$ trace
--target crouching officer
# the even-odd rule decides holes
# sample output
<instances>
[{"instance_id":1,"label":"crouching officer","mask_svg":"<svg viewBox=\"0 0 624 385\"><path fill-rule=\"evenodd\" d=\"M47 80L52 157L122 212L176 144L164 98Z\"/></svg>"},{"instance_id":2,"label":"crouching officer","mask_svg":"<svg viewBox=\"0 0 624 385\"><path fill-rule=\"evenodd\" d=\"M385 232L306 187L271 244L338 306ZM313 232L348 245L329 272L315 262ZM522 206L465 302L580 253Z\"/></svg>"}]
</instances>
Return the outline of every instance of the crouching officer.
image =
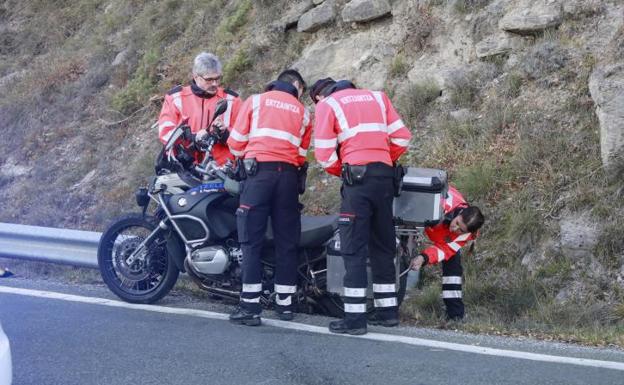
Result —
<instances>
[{"instance_id":1,"label":"crouching officer","mask_svg":"<svg viewBox=\"0 0 624 385\"><path fill-rule=\"evenodd\" d=\"M239 241L242 245L243 259L242 273L243 285L238 309L229 316L232 322L253 326L260 324L262 284L262 273L261 254L269 215L271 220L275 246L276 262L274 282L276 310L280 320L292 320L294 307L293 296L296 292L297 270L297 249L300 237L300 221L298 177L301 169L306 165L305 160L311 137L311 123L309 113L299 99L305 91L305 82L297 71L290 69L281 73L276 80L267 86L264 93L250 96L244 103L227 142L232 153L243 160L248 178L243 183L239 207L236 212Z\"/></svg>"},{"instance_id":2,"label":"crouching officer","mask_svg":"<svg viewBox=\"0 0 624 385\"><path fill-rule=\"evenodd\" d=\"M366 300L367 280L366 261L370 258L373 280L374 303L376 308L375 318L367 322L391 327L398 325L398 305L394 260L396 248L392 209L394 193L394 163L407 148L411 135L385 93L356 88L350 81L334 82L330 79L320 79L311 90L312 100L321 100L316 104L314 135L315 155L318 162L331 174L342 177L342 198L339 225L341 251L344 261L346 272L344 279L344 320L330 322L329 331L337 333L363 334L367 332Z\"/></svg>"},{"instance_id":3,"label":"crouching officer","mask_svg":"<svg viewBox=\"0 0 624 385\"><path fill-rule=\"evenodd\" d=\"M442 263L442 295L446 310L447 320L461 320L464 316L464 305L462 297L462 280L463 272L460 249L469 241L476 239L478 232L485 220L484 216L478 207L469 205L461 194L452 186L450 186L444 203L444 218L442 222L436 225L425 228L425 233L434 245L423 250L421 254L412 260L410 267L414 270L419 270L423 265Z\"/></svg>"}]
</instances>

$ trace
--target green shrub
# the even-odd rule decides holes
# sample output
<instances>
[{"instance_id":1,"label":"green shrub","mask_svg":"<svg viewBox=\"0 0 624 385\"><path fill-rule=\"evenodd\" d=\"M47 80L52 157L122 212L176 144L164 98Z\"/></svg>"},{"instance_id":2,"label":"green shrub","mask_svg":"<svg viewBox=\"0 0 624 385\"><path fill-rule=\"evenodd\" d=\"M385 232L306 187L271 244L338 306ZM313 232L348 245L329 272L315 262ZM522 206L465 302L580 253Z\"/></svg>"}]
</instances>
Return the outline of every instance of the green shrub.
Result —
<instances>
[{"instance_id":1,"label":"green shrub","mask_svg":"<svg viewBox=\"0 0 624 385\"><path fill-rule=\"evenodd\" d=\"M409 70L409 64L405 59L404 55L400 54L395 56L390 66L389 75L391 78L395 78L400 77L406 75Z\"/></svg>"},{"instance_id":2,"label":"green shrub","mask_svg":"<svg viewBox=\"0 0 624 385\"><path fill-rule=\"evenodd\" d=\"M233 14L224 19L219 27L220 32L235 35L241 27L245 25L248 21L249 12L253 9L253 2L250 0L242 0L238 5L236 9Z\"/></svg>"},{"instance_id":3,"label":"green shrub","mask_svg":"<svg viewBox=\"0 0 624 385\"><path fill-rule=\"evenodd\" d=\"M125 115L129 115L144 106L153 92L155 92L157 80L156 68L159 58L158 50L153 49L147 52L143 57L139 66L135 72L134 76L123 89L113 96L111 104L114 109Z\"/></svg>"},{"instance_id":4,"label":"green shrub","mask_svg":"<svg viewBox=\"0 0 624 385\"><path fill-rule=\"evenodd\" d=\"M420 116L427 111L428 105L440 96L440 89L437 83L433 80L426 80L422 82L414 84L410 84L406 90L401 94L397 104L402 117L414 125Z\"/></svg>"},{"instance_id":5,"label":"green shrub","mask_svg":"<svg viewBox=\"0 0 624 385\"><path fill-rule=\"evenodd\" d=\"M240 77L243 72L251 67L253 63L249 57L248 49L243 48L239 48L234 54L226 63L223 70L223 82L226 84L230 84Z\"/></svg>"}]
</instances>

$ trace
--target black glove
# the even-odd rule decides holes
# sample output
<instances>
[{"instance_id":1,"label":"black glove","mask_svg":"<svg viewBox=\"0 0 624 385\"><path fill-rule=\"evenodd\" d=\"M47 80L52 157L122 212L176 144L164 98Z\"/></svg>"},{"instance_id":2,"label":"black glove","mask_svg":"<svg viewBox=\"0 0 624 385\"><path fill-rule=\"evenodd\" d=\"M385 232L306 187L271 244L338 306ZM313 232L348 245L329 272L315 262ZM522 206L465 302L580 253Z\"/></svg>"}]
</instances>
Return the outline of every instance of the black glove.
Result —
<instances>
[{"instance_id":1,"label":"black glove","mask_svg":"<svg viewBox=\"0 0 624 385\"><path fill-rule=\"evenodd\" d=\"M306 187L307 172L308 168L309 165L307 161L298 169L298 192L300 195L305 193Z\"/></svg>"}]
</instances>

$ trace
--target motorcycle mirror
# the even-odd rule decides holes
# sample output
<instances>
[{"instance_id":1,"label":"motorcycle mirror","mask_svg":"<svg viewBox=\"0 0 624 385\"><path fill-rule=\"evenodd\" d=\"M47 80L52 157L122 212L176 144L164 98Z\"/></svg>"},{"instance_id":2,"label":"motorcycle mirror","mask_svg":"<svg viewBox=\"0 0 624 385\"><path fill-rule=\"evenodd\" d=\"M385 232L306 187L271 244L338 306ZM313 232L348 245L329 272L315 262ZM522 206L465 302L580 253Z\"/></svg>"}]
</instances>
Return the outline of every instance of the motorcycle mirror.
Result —
<instances>
[{"instance_id":1,"label":"motorcycle mirror","mask_svg":"<svg viewBox=\"0 0 624 385\"><path fill-rule=\"evenodd\" d=\"M228 103L226 99L222 99L218 101L214 112L213 120L218 116L223 114L227 109L228 105Z\"/></svg>"}]
</instances>

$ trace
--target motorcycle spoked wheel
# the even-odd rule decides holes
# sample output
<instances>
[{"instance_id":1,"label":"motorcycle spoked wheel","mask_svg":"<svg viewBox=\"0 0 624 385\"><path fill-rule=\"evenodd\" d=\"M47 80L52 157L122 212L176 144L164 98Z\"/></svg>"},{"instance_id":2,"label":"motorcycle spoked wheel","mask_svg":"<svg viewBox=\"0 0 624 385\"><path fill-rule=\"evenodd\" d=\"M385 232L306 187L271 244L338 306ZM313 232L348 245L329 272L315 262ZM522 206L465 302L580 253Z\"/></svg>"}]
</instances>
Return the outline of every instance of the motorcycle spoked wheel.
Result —
<instances>
[{"instance_id":1,"label":"motorcycle spoked wheel","mask_svg":"<svg viewBox=\"0 0 624 385\"><path fill-rule=\"evenodd\" d=\"M341 297L337 294L326 292L321 297L317 298L317 301L321 307L321 311L326 315L337 318L344 318L344 304ZM405 297L406 292L407 274L404 275L399 278L399 289L397 295L397 301L399 306L401 305ZM375 311L373 299L367 297L367 314L371 314ZM401 260L400 267L400 271L403 272L407 267L407 262L404 258L400 256ZM322 278L326 279L325 274Z\"/></svg>"},{"instance_id":2,"label":"motorcycle spoked wheel","mask_svg":"<svg viewBox=\"0 0 624 385\"><path fill-rule=\"evenodd\" d=\"M167 255L164 238L161 234L147 246L147 253L143 261L138 259L130 265L126 261L139 244L158 226L158 218L136 214L130 214L115 221L102 235L98 248L98 264L102 278L112 292L125 301L132 303L148 304L156 302L165 296L175 284L179 275L179 270Z\"/></svg>"}]
</instances>

